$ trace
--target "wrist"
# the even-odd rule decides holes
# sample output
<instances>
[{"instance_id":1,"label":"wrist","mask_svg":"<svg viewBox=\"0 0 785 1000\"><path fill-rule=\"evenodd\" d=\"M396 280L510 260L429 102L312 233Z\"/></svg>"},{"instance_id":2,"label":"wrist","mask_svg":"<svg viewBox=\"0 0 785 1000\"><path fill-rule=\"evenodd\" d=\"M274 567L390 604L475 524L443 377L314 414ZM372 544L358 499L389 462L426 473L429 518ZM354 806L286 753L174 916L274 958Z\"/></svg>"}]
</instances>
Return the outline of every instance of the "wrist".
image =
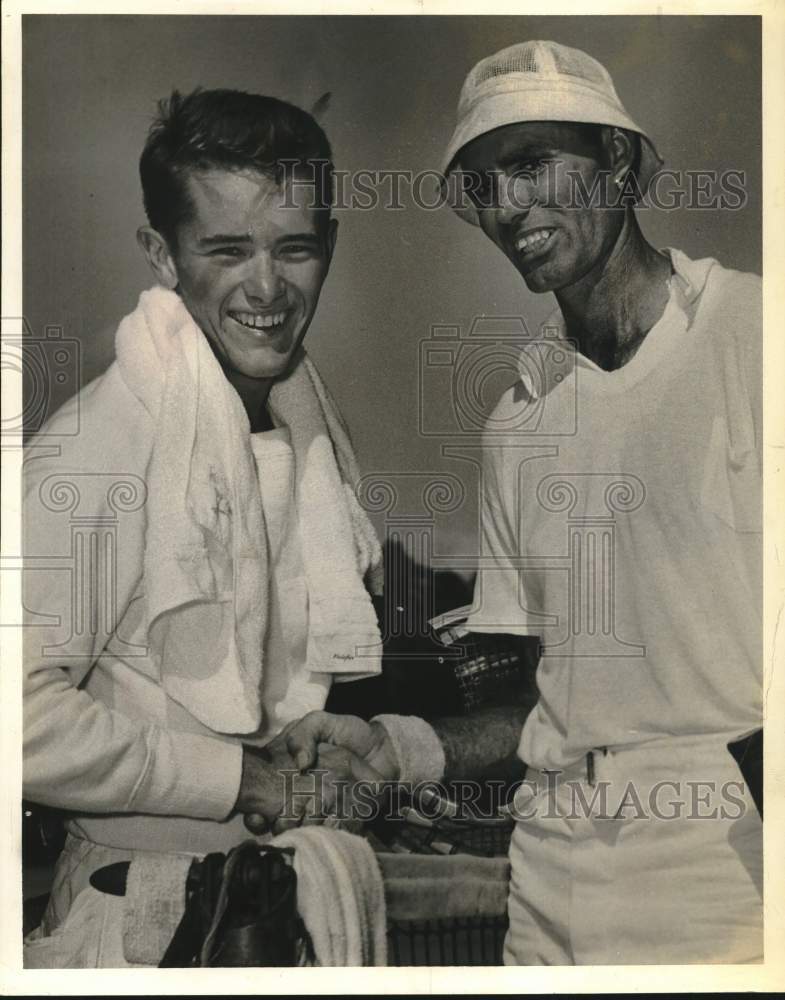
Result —
<instances>
[{"instance_id":1,"label":"wrist","mask_svg":"<svg viewBox=\"0 0 785 1000\"><path fill-rule=\"evenodd\" d=\"M426 781L440 781L445 773L445 754L440 740L433 728L424 720L415 716L389 715L380 715L371 720L372 727L379 727L384 729L389 747L388 752L394 760L394 766L397 771L397 780L413 786Z\"/></svg>"},{"instance_id":2,"label":"wrist","mask_svg":"<svg viewBox=\"0 0 785 1000\"><path fill-rule=\"evenodd\" d=\"M275 772L270 751L264 747L242 744L242 768L240 785L235 805L236 810L243 813L255 812L267 815L273 797L275 778Z\"/></svg>"},{"instance_id":3,"label":"wrist","mask_svg":"<svg viewBox=\"0 0 785 1000\"><path fill-rule=\"evenodd\" d=\"M367 762L387 780L399 781L401 776L400 762L388 730L382 722L375 719L369 723L372 734L372 746L370 751L366 756Z\"/></svg>"}]
</instances>

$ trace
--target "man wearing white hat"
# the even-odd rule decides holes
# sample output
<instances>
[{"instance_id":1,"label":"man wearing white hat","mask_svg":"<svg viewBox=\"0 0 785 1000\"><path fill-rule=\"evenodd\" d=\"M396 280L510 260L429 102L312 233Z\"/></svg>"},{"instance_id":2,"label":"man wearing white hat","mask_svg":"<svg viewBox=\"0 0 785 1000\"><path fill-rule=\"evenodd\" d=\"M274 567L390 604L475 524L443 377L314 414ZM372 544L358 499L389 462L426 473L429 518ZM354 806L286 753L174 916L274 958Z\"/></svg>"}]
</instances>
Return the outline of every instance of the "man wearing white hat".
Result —
<instances>
[{"instance_id":1,"label":"man wearing white hat","mask_svg":"<svg viewBox=\"0 0 785 1000\"><path fill-rule=\"evenodd\" d=\"M727 745L761 728L760 627L760 285L758 277L727 270L711 259L692 261L677 250L658 251L645 240L626 193L646 190L661 161L652 142L624 111L606 69L585 53L547 41L512 46L478 63L463 85L456 128L445 157L445 174L458 170L481 180L462 215L478 225L509 258L532 292L554 291L559 309L547 324L562 331L570 362L561 382L544 376L540 387L525 382L506 393L494 414L495 427L525 410L539 393L545 414L533 444L557 446L523 464L491 437L485 451L484 551L497 565L480 574L469 629L539 635L544 650L537 676L541 699L524 726L519 752L537 789L549 768L564 771L557 801L581 788L587 801L606 783L611 819L580 815L554 819L519 799L521 813L539 815L518 822L511 849L513 867L507 961L520 963L753 961L762 958L761 821ZM596 601L588 575L579 577L570 601L562 573L525 566L562 549L565 513L548 490L571 490L583 515L616 516L615 536L600 574L609 599ZM562 408L577 406L576 434L565 439L547 436ZM609 639L602 656L579 619L601 610L609 616L595 627ZM607 493L613 479L629 492L627 510ZM732 810L725 799L736 782L744 805ZM558 616L559 626L543 625L545 615ZM673 806L666 811L661 793L665 786Z\"/></svg>"},{"instance_id":2,"label":"man wearing white hat","mask_svg":"<svg viewBox=\"0 0 785 1000\"><path fill-rule=\"evenodd\" d=\"M560 350L522 357L522 380L503 395L488 426L524 429L485 436L482 564L468 629L540 636L539 703L523 725L517 752L527 766L527 780L516 794L506 962L510 964L573 964L751 962L762 960L762 837L757 805L730 748L761 730L760 281L756 277L649 245L638 226L629 195L643 194L661 162L654 145L623 109L606 69L585 53L552 42L533 41L512 46L478 63L463 84L456 127L444 160L445 176L462 175L469 197L455 207L501 249L533 292L554 291L559 308L547 325L558 332ZM389 718L386 737L322 716L318 735L349 743L377 764L394 742L401 774L410 774L413 753L430 778L460 773L463 758L477 766L478 747L494 743L500 757L511 727L485 728L483 745L465 722L462 753L454 724L433 725L434 746L402 738ZM565 536L578 519L593 528L584 552L577 529L570 534L570 573L564 571ZM543 412L533 435L525 417L535 403ZM298 751L308 725L301 722L288 747ZM559 434L572 416L576 422L572 435Z\"/></svg>"}]
</instances>

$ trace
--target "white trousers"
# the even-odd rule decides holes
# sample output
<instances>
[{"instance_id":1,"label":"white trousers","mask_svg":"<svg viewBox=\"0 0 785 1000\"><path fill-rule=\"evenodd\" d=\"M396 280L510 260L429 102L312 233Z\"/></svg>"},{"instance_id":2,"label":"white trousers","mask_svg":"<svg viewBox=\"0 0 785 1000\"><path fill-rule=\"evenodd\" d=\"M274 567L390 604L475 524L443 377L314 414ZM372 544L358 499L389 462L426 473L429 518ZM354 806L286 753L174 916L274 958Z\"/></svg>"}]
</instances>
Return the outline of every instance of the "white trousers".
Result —
<instances>
[{"instance_id":1,"label":"white trousers","mask_svg":"<svg viewBox=\"0 0 785 1000\"><path fill-rule=\"evenodd\" d=\"M515 799L517 821L510 849L512 876L509 901L510 926L505 943L505 965L744 963L762 961L762 823L724 738L706 736L664 740L616 751L597 751L560 775L530 770Z\"/></svg>"},{"instance_id":2,"label":"white trousers","mask_svg":"<svg viewBox=\"0 0 785 1000\"><path fill-rule=\"evenodd\" d=\"M619 751L594 752L594 775L588 774L585 760L560 775L530 771L514 802L518 817L510 849L512 873L509 902L510 927L505 943L504 963L515 965L735 963L762 961L762 824L739 770L721 738L698 738L661 741ZM27 937L24 961L26 968L124 967L121 932L124 900L92 890L87 881L90 871L117 860L129 860L134 854L70 838L58 864L56 883L44 925Z\"/></svg>"},{"instance_id":3,"label":"white trousers","mask_svg":"<svg viewBox=\"0 0 785 1000\"><path fill-rule=\"evenodd\" d=\"M41 925L27 936L24 943L23 964L25 968L120 968L131 967L123 952L123 926L125 898L103 893L89 885L89 875L97 869L113 863L132 860L139 852L109 847L69 835L57 863L52 891Z\"/></svg>"}]
</instances>

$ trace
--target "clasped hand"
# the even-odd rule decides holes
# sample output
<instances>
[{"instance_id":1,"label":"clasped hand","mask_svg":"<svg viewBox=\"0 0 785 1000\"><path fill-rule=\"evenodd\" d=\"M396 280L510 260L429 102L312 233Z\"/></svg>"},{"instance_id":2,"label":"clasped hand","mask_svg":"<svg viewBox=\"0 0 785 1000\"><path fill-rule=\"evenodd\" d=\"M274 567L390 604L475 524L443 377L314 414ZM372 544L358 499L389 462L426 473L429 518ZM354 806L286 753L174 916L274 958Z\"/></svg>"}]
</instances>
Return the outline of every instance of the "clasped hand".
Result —
<instances>
[{"instance_id":1,"label":"clasped hand","mask_svg":"<svg viewBox=\"0 0 785 1000\"><path fill-rule=\"evenodd\" d=\"M291 723L264 748L244 747L243 777L237 808L245 814L246 827L256 834L271 830L276 833L303 824L328 822L340 819L345 827L356 828L372 814L375 794L381 783L399 777L396 758L385 729L378 723L367 723L357 717L313 711L299 720Z\"/></svg>"}]
</instances>

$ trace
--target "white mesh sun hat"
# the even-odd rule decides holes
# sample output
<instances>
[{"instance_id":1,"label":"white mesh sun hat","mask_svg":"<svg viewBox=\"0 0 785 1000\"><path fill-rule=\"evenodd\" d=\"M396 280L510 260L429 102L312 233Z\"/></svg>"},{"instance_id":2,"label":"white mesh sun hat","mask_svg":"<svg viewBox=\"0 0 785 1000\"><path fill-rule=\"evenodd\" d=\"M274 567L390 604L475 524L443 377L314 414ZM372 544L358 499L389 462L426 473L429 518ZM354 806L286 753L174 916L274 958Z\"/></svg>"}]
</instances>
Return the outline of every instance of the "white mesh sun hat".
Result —
<instances>
[{"instance_id":1,"label":"white mesh sun hat","mask_svg":"<svg viewBox=\"0 0 785 1000\"><path fill-rule=\"evenodd\" d=\"M641 160L637 178L640 191L644 193L653 175L663 163L652 141L632 120L621 103L609 74L601 64L583 51L550 41L531 40L508 47L480 61L469 73L460 92L456 127L443 158L442 171L446 177L456 166L456 156L464 146L479 136L505 125L531 121L573 122L615 126L637 132L641 137ZM467 221L478 224L476 212L468 203L452 206Z\"/></svg>"}]
</instances>

